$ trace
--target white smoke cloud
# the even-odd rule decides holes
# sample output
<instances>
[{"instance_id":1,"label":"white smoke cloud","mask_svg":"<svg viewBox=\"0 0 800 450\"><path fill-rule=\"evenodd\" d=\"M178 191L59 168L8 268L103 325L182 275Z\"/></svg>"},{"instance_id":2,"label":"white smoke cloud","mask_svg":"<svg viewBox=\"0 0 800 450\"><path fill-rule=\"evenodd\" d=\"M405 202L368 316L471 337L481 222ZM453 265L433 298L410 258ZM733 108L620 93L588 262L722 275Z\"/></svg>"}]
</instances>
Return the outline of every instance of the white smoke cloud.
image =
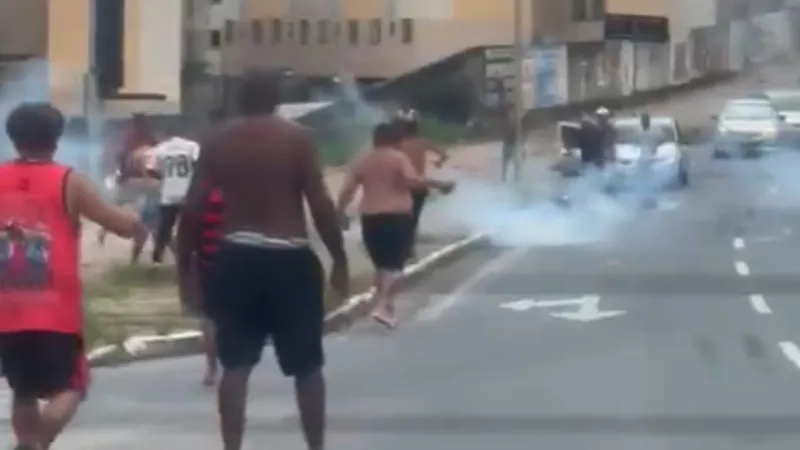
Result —
<instances>
[{"instance_id":1,"label":"white smoke cloud","mask_svg":"<svg viewBox=\"0 0 800 450\"><path fill-rule=\"evenodd\" d=\"M102 118L99 111L97 96L92 92L84 92L83 74L59 68L43 60L32 60L13 65L4 75L0 89L0 123L4 124L8 113L21 103L35 101L50 101L50 91L69 94L63 97L69 99L72 104L79 106L78 111L62 111L68 120L77 113L83 121L83 112L88 112L89 133L80 133L70 127L60 141L55 159L64 164L69 165L86 174L96 181L100 181L100 164L102 148L99 135ZM9 159L15 157L13 147L4 131L0 140L0 159Z\"/></svg>"}]
</instances>

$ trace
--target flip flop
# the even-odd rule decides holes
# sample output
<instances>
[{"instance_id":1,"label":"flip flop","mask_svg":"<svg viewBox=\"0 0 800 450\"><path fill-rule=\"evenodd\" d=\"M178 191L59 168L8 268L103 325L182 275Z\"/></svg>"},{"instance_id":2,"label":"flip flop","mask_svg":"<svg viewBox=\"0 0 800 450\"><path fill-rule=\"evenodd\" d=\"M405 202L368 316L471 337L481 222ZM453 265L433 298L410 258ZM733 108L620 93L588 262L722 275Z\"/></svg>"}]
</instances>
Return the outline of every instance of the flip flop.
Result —
<instances>
[{"instance_id":1,"label":"flip flop","mask_svg":"<svg viewBox=\"0 0 800 450\"><path fill-rule=\"evenodd\" d=\"M397 324L396 320L386 318L380 314L376 313L373 313L372 316L373 320L377 321L379 323L389 329L393 329L396 328Z\"/></svg>"}]
</instances>

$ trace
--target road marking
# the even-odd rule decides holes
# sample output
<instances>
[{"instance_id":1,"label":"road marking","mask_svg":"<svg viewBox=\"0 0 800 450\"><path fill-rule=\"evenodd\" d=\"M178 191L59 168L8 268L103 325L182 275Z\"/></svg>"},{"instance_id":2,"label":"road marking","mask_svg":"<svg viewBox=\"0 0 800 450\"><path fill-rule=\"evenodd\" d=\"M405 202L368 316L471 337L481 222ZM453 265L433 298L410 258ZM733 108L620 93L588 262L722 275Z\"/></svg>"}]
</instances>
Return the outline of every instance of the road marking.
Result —
<instances>
[{"instance_id":1,"label":"road marking","mask_svg":"<svg viewBox=\"0 0 800 450\"><path fill-rule=\"evenodd\" d=\"M800 348L798 348L796 344L790 341L784 341L779 343L780 348L786 357L800 369Z\"/></svg>"},{"instance_id":2,"label":"road marking","mask_svg":"<svg viewBox=\"0 0 800 450\"><path fill-rule=\"evenodd\" d=\"M511 264L517 259L521 257L528 251L528 247L520 247L506 252L489 261L477 272L467 278L460 284L448 295L444 296L437 302L433 303L421 311L417 316L417 320L424 321L432 321L437 319L450 309L460 302L466 294L477 286L480 282Z\"/></svg>"},{"instance_id":3,"label":"road marking","mask_svg":"<svg viewBox=\"0 0 800 450\"><path fill-rule=\"evenodd\" d=\"M735 269L737 273L741 276L749 276L750 274L750 269L749 267L745 262L741 261L736 261L735 264Z\"/></svg>"},{"instance_id":4,"label":"road marking","mask_svg":"<svg viewBox=\"0 0 800 450\"><path fill-rule=\"evenodd\" d=\"M758 294L754 294L749 296L750 302L755 311L761 314L772 314L772 310L767 303L763 295Z\"/></svg>"},{"instance_id":5,"label":"road marking","mask_svg":"<svg viewBox=\"0 0 800 450\"><path fill-rule=\"evenodd\" d=\"M734 239L733 240L733 248L737 250L743 250L745 246L745 242L743 238L738 237Z\"/></svg>"}]
</instances>

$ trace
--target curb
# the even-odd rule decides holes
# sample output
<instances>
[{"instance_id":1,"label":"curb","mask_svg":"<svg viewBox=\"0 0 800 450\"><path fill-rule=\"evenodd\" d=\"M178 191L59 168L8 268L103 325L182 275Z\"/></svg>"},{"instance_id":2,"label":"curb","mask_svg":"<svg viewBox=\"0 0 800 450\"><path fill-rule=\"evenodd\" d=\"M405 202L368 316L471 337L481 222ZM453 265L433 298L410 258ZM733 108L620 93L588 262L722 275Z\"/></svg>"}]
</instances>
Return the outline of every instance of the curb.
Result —
<instances>
[{"instance_id":1,"label":"curb","mask_svg":"<svg viewBox=\"0 0 800 450\"><path fill-rule=\"evenodd\" d=\"M132 336L119 345L108 345L92 349L87 356L92 367L114 367L140 361L192 355L202 353L202 336L199 331L187 330L164 335ZM448 264L487 240L485 234L476 234L439 249L404 269L400 289L406 289L423 279L430 269ZM324 333L328 334L348 327L368 313L372 305L371 299L374 289L350 297L341 307L327 314L324 320Z\"/></svg>"}]
</instances>

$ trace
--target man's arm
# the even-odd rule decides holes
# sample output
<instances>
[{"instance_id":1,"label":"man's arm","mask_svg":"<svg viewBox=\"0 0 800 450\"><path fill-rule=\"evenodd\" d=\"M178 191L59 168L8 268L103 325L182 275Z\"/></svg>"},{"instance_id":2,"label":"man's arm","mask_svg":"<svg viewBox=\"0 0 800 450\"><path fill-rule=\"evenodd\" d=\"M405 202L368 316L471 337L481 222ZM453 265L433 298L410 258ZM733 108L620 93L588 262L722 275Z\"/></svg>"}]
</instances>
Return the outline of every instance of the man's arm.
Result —
<instances>
[{"instance_id":1,"label":"man's arm","mask_svg":"<svg viewBox=\"0 0 800 450\"><path fill-rule=\"evenodd\" d=\"M105 229L123 238L130 238L146 231L144 226L134 214L106 201L88 179L78 173L72 172L68 175L67 184L67 199L69 211L78 217L85 217Z\"/></svg>"},{"instance_id":2,"label":"man's arm","mask_svg":"<svg viewBox=\"0 0 800 450\"><path fill-rule=\"evenodd\" d=\"M354 161L347 169L343 185L341 187L337 203L337 210L340 216L344 213L351 203L354 197L359 184L357 172L358 161Z\"/></svg>"},{"instance_id":3,"label":"man's arm","mask_svg":"<svg viewBox=\"0 0 800 450\"><path fill-rule=\"evenodd\" d=\"M346 260L342 233L337 212L324 182L323 173L318 160L314 143L308 135L303 135L298 142L298 154L301 166L303 193L308 203L315 227L334 261L342 262Z\"/></svg>"},{"instance_id":4,"label":"man's arm","mask_svg":"<svg viewBox=\"0 0 800 450\"><path fill-rule=\"evenodd\" d=\"M428 151L433 153L437 155L439 159L436 164L438 167L448 160L449 156L446 152L426 139L425 144Z\"/></svg>"}]
</instances>

